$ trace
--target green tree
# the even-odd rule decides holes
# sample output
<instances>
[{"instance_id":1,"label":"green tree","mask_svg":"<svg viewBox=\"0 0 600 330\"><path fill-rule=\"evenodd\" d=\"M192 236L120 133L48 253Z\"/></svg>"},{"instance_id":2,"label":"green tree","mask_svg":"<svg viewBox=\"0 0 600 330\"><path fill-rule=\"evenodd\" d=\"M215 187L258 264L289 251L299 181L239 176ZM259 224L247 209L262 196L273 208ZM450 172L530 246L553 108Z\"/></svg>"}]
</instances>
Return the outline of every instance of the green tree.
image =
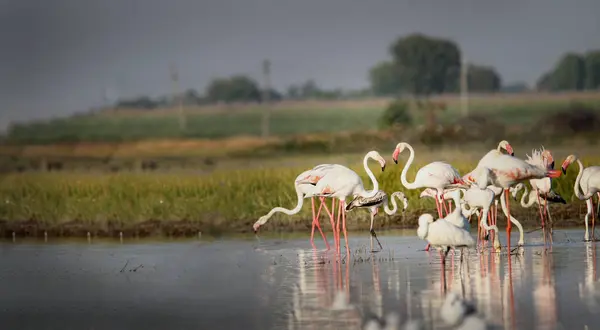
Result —
<instances>
[{"instance_id":1,"label":"green tree","mask_svg":"<svg viewBox=\"0 0 600 330\"><path fill-rule=\"evenodd\" d=\"M468 67L467 75L468 87L470 92L494 92L499 90L502 84L500 75L496 71L493 67L488 66L470 65Z\"/></svg>"},{"instance_id":2,"label":"green tree","mask_svg":"<svg viewBox=\"0 0 600 330\"><path fill-rule=\"evenodd\" d=\"M414 94L424 96L456 90L458 85L458 80L460 72L460 61L461 55L460 50L455 42L448 40L430 37L422 34L414 34L400 38L390 46L390 51L394 59L394 63L398 68L403 87L408 91Z\"/></svg>"},{"instance_id":3,"label":"green tree","mask_svg":"<svg viewBox=\"0 0 600 330\"><path fill-rule=\"evenodd\" d=\"M585 56L585 89L596 89L600 88L600 50L597 50L588 52Z\"/></svg>"},{"instance_id":4,"label":"green tree","mask_svg":"<svg viewBox=\"0 0 600 330\"><path fill-rule=\"evenodd\" d=\"M208 100L215 102L219 101L226 102L255 101L260 101L261 95L259 87L256 81L246 76L241 75L237 75L229 78L218 78L213 80L206 88L206 96Z\"/></svg>"},{"instance_id":5,"label":"green tree","mask_svg":"<svg viewBox=\"0 0 600 330\"><path fill-rule=\"evenodd\" d=\"M552 74L552 78L554 86L557 90L583 90L585 85L585 60L581 55L573 53L567 53L561 58Z\"/></svg>"},{"instance_id":6,"label":"green tree","mask_svg":"<svg viewBox=\"0 0 600 330\"><path fill-rule=\"evenodd\" d=\"M396 95L402 90L401 77L398 67L391 61L383 61L378 63L369 70L369 78L372 90L375 95L382 96L391 96Z\"/></svg>"}]
</instances>

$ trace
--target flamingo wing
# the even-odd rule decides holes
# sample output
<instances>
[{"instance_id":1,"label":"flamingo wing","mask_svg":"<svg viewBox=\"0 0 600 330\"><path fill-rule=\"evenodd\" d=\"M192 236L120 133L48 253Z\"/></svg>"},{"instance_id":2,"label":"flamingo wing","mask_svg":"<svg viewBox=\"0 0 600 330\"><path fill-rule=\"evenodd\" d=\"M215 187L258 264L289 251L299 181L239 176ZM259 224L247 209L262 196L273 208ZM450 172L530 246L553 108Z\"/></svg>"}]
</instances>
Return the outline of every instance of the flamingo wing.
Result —
<instances>
[{"instance_id":1,"label":"flamingo wing","mask_svg":"<svg viewBox=\"0 0 600 330\"><path fill-rule=\"evenodd\" d=\"M463 246L475 246L475 240L467 230L462 229L443 219L440 219L428 225L429 227L427 239L431 245L438 246L450 246L454 247Z\"/></svg>"},{"instance_id":2,"label":"flamingo wing","mask_svg":"<svg viewBox=\"0 0 600 330\"><path fill-rule=\"evenodd\" d=\"M440 161L430 163L420 169L417 173L415 180L423 184L427 187L436 188L440 186L444 187L448 185L455 184L463 183L461 176L455 168L449 164L445 162L438 162Z\"/></svg>"}]
</instances>

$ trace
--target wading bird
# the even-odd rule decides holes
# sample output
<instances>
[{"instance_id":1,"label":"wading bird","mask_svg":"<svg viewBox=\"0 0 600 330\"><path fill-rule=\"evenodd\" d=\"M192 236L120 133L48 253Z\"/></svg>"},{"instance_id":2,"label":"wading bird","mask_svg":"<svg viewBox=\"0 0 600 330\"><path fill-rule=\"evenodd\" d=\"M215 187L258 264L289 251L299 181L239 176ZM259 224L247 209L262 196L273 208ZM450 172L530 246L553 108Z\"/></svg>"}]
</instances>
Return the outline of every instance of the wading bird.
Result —
<instances>
[{"instance_id":1,"label":"wading bird","mask_svg":"<svg viewBox=\"0 0 600 330\"><path fill-rule=\"evenodd\" d=\"M311 198L312 213L313 219L311 237L311 243L314 243L314 228L317 227L328 249L329 249L329 244L323 231L319 223L319 218L321 207L325 206L328 213L331 213L324 204L325 200L325 197L320 197L321 205L318 212L315 215L315 203L314 199L318 194L316 187L311 182L299 183L299 180L305 180L308 178L313 178L310 180L317 180L325 174L331 164L322 164L310 170L304 171L297 176L294 182L294 186L297 197L297 205L292 209L288 209L281 207L276 207L270 210L266 215L261 217L254 223L253 228L254 232L256 233L262 225L263 225L272 217L274 213L279 212L289 215L293 215L299 213L302 207L305 198ZM332 229L334 226L333 221L331 221ZM330 216L333 219L333 215Z\"/></svg>"},{"instance_id":2,"label":"wading bird","mask_svg":"<svg viewBox=\"0 0 600 330\"><path fill-rule=\"evenodd\" d=\"M587 212L585 216L585 228L584 241L590 241L588 227L589 216L592 215L592 240L595 240L594 230L595 232L595 218L593 206L593 198L594 194L598 194L599 204L600 202L600 166L590 166L584 169L582 162L573 154L567 157L562 164L561 168L565 175L569 166L576 161L579 166L579 171L574 186L574 194L578 199L586 201L587 208Z\"/></svg>"},{"instance_id":3,"label":"wading bird","mask_svg":"<svg viewBox=\"0 0 600 330\"><path fill-rule=\"evenodd\" d=\"M371 218L370 226L371 240L371 250L373 251L372 237L376 239L381 250L382 247L373 228L374 222L374 217L377 215L379 207L383 205L384 212L389 215L393 215L397 212L398 208L395 198L397 198L403 202L403 213L408 206L408 200L404 193L398 191L393 193L391 196L391 202L393 206L390 210L388 203L388 195L383 190L379 190L377 194L373 197L369 198L358 196L346 206L346 211L349 211L355 208L368 208Z\"/></svg>"},{"instance_id":4,"label":"wading bird","mask_svg":"<svg viewBox=\"0 0 600 330\"><path fill-rule=\"evenodd\" d=\"M436 205L439 217L442 218L442 208L445 206L443 197L444 189L454 187L466 186L465 183L456 169L448 163L440 161L436 161L428 164L419 169L413 182L408 182L406 177L408 169L413 162L415 157L413 148L408 143L402 142L397 144L392 156L393 160L397 165L399 154L403 152L406 147L410 152L410 156L401 173L401 181L404 187L408 189L428 188L432 188L437 191L436 200ZM447 209L445 214L448 214Z\"/></svg>"},{"instance_id":5,"label":"wading bird","mask_svg":"<svg viewBox=\"0 0 600 330\"><path fill-rule=\"evenodd\" d=\"M531 186L537 197L544 241L545 246L546 245L547 227L549 223L546 212L548 208L547 206L547 202L544 198L544 205L540 202L541 195L546 195L550 192L552 184L551 178L533 179L529 180ZM550 169L554 169L554 160L550 151L545 149L542 145L541 150L533 149L531 156L527 155L526 163Z\"/></svg>"},{"instance_id":6,"label":"wading bird","mask_svg":"<svg viewBox=\"0 0 600 330\"><path fill-rule=\"evenodd\" d=\"M495 195L494 191L488 188L484 189L479 189L478 187L472 186L472 187L464 191L463 206L468 205L470 209L481 209L481 212L478 217L478 241L482 233L480 233L481 228L488 232L484 239L488 240L489 236L489 231L493 230L493 246L496 251L500 251L500 244L498 238L498 227L494 224L488 226L488 218L491 214L491 206L494 201Z\"/></svg>"},{"instance_id":7,"label":"wading bird","mask_svg":"<svg viewBox=\"0 0 600 330\"><path fill-rule=\"evenodd\" d=\"M497 152L493 154L488 153L472 173L467 180L472 183L483 189L490 184L503 188L505 197L501 199L503 210L507 219L511 219L507 223L507 236L508 246L510 246L510 242L511 222L517 221L510 215L509 196L509 188L519 182L532 179L539 179L547 177L555 178L560 177L561 173L560 171L529 164L523 160L513 156L502 154ZM521 241L518 245L522 245Z\"/></svg>"},{"instance_id":8,"label":"wading bird","mask_svg":"<svg viewBox=\"0 0 600 330\"><path fill-rule=\"evenodd\" d=\"M342 224L346 245L347 252L349 255L349 248L347 236L345 208L347 198L359 196L365 198L370 198L375 196L379 190L379 185L374 175L368 166L368 159L372 158L376 160L380 163L382 172L385 168L386 163L384 158L376 151L371 151L364 156L363 165L374 186L373 190L367 191L364 187L362 180L358 174L352 170L342 165L336 165L328 170L326 174L319 178L315 184L315 187L319 196L339 199L338 217L334 231L338 233L336 242L338 253L340 244L339 230L340 216L342 219ZM314 183L313 179L299 180L298 183ZM332 216L331 222L334 221Z\"/></svg>"},{"instance_id":9,"label":"wading bird","mask_svg":"<svg viewBox=\"0 0 600 330\"><path fill-rule=\"evenodd\" d=\"M431 214L425 213L420 216L418 221L419 225L417 232L418 237L428 242L433 247L439 250L440 252L442 267L445 267L445 260L450 249L462 248L475 246L475 240L467 230L460 228L446 219L439 219L435 221Z\"/></svg>"}]
</instances>

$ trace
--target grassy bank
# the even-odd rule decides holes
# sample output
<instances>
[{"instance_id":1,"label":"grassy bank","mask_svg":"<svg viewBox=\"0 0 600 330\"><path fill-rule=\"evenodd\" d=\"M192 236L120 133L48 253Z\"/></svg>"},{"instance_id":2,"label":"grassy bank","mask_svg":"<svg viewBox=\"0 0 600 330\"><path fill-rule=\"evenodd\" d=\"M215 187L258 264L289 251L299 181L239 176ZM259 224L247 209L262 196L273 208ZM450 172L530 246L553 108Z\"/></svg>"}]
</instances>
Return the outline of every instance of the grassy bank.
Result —
<instances>
[{"instance_id":1,"label":"grassy bank","mask_svg":"<svg viewBox=\"0 0 600 330\"><path fill-rule=\"evenodd\" d=\"M292 181L306 166L271 169L252 169L216 172L209 176L201 176L190 174L159 173L149 174L123 173L118 174L28 173L3 175L0 190L0 229L5 237L15 230L20 235L40 235L44 230L56 235L84 235L88 230L97 235L114 235L122 230L125 234L142 236L156 234L195 235L200 231L207 233L232 232L247 232L258 218L276 206L294 208L296 199ZM393 164L388 154L382 154L390 163L383 174L374 164L370 164L383 190L389 193L399 190L405 192L409 199L409 208L405 213L394 216L379 215L376 222L378 227L396 228L416 225L417 216L424 212L434 212L435 208L432 200L418 198L419 191L406 190L401 185L399 178L402 166ZM558 205L551 207L556 226L582 224L578 219L585 211L584 204L573 198L572 190L578 167L573 166L565 177L555 180L554 188L568 201L568 205ZM479 156L454 151L430 153L420 152L417 148L417 162L408 175L410 182L416 173L415 169L429 162L431 158L449 160L462 174L471 170ZM296 216L276 215L265 225L263 230L305 230L310 227L310 205L305 205L302 212ZM513 213L527 228L537 225L536 208L525 210L513 203ZM357 210L348 214L349 229L368 229L367 211ZM370 183L360 164L360 157L352 168L362 175L368 189ZM600 159L582 156L584 164L599 164ZM556 153L557 165L567 155ZM400 165L407 159L407 155L402 155Z\"/></svg>"},{"instance_id":2,"label":"grassy bank","mask_svg":"<svg viewBox=\"0 0 600 330\"><path fill-rule=\"evenodd\" d=\"M261 118L264 107L256 105L231 105L225 106L193 107L185 109L186 125L184 129L180 128L178 112L173 109L142 110L127 110L111 112L104 112L15 125L10 128L6 139L12 143L27 143L44 144L62 142L98 142L135 141L145 139L222 138L234 136L261 136ZM373 130L377 128L377 121L390 99L373 99L375 100L281 102L271 106L270 129L273 136L281 136ZM480 115L503 124L524 124L533 123L539 119L565 107L573 101L595 106L600 105L600 93L592 93L481 95L471 96L468 112L472 115ZM447 110L439 114L440 123L454 122L460 113L460 100L457 95L433 97L433 101L446 103ZM417 124L423 120L421 112L413 108Z\"/></svg>"}]
</instances>

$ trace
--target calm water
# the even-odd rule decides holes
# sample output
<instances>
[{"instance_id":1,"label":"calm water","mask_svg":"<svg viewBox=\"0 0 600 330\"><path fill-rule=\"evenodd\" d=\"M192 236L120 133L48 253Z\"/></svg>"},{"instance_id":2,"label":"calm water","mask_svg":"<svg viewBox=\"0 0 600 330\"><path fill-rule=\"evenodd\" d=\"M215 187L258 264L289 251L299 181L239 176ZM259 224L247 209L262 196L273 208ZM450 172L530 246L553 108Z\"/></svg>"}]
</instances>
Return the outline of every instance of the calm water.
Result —
<instances>
[{"instance_id":1,"label":"calm water","mask_svg":"<svg viewBox=\"0 0 600 330\"><path fill-rule=\"evenodd\" d=\"M380 235L385 251L373 255L363 250L369 246L368 233L352 233L351 249L357 253L346 263L337 263L334 254L312 249L308 241L308 234L300 239L268 239L226 240L207 242L201 240L145 243L32 243L8 242L0 244L0 324L6 329L359 329L366 313L380 314L397 311L403 319L423 319L428 329L446 329L438 316L444 290L454 290L475 303L480 313L499 329L576 329L595 328L600 320L599 292L596 271L598 243L584 243L582 231L556 231L552 253L541 254L540 233L525 236L527 244L521 257L469 251L467 261L461 265L458 252L453 265L449 258L444 279L437 252L422 252L425 243L414 236L414 231ZM349 306L337 306L333 303L338 292L346 292ZM324 242L315 240L319 248Z\"/></svg>"}]
</instances>

